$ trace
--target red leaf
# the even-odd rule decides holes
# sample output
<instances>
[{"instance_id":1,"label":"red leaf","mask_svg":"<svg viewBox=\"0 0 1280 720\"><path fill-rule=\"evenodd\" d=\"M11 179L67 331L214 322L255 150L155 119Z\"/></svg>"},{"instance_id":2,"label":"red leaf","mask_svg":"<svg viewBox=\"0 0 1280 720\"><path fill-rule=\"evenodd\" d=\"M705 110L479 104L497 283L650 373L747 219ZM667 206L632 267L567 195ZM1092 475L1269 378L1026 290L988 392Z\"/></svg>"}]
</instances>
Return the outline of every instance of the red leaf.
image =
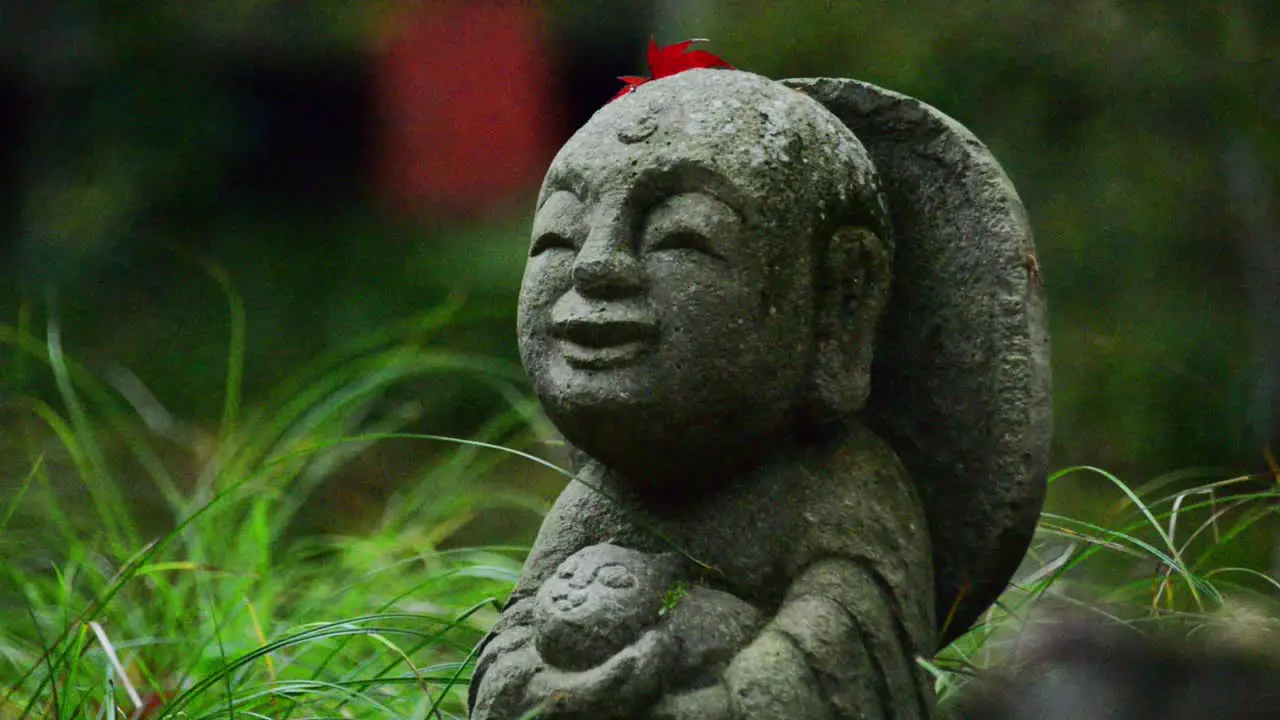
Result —
<instances>
[{"instance_id":1,"label":"red leaf","mask_svg":"<svg viewBox=\"0 0 1280 720\"><path fill-rule=\"evenodd\" d=\"M660 48L656 43L655 37L651 36L648 52L648 61L649 67L655 78L664 77L679 71L675 69L677 59L694 41L690 40Z\"/></svg>"},{"instance_id":2,"label":"red leaf","mask_svg":"<svg viewBox=\"0 0 1280 720\"><path fill-rule=\"evenodd\" d=\"M623 88L619 90L617 94L611 98L610 102L632 91L640 85L650 81L649 78L638 76L619 76L618 80L622 80L625 84Z\"/></svg>"},{"instance_id":3,"label":"red leaf","mask_svg":"<svg viewBox=\"0 0 1280 720\"><path fill-rule=\"evenodd\" d=\"M698 68L712 68L735 69L732 65L721 58L707 51L697 50L686 52L690 45L700 40L689 40L663 47L658 46L655 39L651 36L648 52L648 63L653 77L623 76L619 78L626 84L609 102L631 92L643 83L673 75L683 71Z\"/></svg>"},{"instance_id":4,"label":"red leaf","mask_svg":"<svg viewBox=\"0 0 1280 720\"><path fill-rule=\"evenodd\" d=\"M682 65L673 72L678 72L684 70L698 68L715 68L734 69L730 64L719 57L707 51L699 50L695 50L684 54L677 59Z\"/></svg>"}]
</instances>

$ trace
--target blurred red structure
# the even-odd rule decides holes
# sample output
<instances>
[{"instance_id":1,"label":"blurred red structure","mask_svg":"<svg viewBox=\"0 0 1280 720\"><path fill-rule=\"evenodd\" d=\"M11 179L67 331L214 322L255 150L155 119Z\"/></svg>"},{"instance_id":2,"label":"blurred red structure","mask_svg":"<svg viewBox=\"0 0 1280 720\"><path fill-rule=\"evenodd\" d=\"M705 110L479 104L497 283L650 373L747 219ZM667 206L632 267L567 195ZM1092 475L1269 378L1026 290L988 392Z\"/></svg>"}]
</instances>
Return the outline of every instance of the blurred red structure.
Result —
<instances>
[{"instance_id":1,"label":"blurred red structure","mask_svg":"<svg viewBox=\"0 0 1280 720\"><path fill-rule=\"evenodd\" d=\"M408 211L468 215L510 200L538 182L554 150L556 120L552 81L554 69L549 59L542 8L535 2L473 2L469 0L435 0L408 4L389 14L375 71L376 90L383 126L377 143L379 184L395 206Z\"/></svg>"}]
</instances>

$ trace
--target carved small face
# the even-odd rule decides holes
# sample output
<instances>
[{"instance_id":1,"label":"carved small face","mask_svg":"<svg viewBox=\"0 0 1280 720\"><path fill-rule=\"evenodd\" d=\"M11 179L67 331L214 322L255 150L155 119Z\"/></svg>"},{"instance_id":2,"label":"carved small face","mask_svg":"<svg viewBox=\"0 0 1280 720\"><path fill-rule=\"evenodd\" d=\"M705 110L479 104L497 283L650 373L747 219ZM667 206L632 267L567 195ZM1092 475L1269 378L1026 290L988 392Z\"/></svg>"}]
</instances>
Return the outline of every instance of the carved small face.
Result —
<instances>
[{"instance_id":1,"label":"carved small face","mask_svg":"<svg viewBox=\"0 0 1280 720\"><path fill-rule=\"evenodd\" d=\"M598 545L585 548L569 558L540 586L535 607L538 647L545 660L563 668L583 668L598 665L638 638L642 630L656 621L666 588L673 580L671 559L609 545Z\"/></svg>"},{"instance_id":2,"label":"carved small face","mask_svg":"<svg viewBox=\"0 0 1280 720\"><path fill-rule=\"evenodd\" d=\"M619 561L609 561L596 565L574 557L564 563L544 585L544 598L540 601L548 614L569 622L605 621L618 616L613 611L619 608L628 609L628 615L635 614L643 593L640 580L634 571Z\"/></svg>"},{"instance_id":3,"label":"carved small face","mask_svg":"<svg viewBox=\"0 0 1280 720\"><path fill-rule=\"evenodd\" d=\"M812 243L806 226L772 212L772 192L794 193L766 161L752 174L743 173L768 139L732 123L743 110L724 100L695 126L686 107L640 103L638 93L606 107L563 148L548 173L535 218L520 303L519 324L522 357L547 412L570 441L601 461L631 474L664 475L683 462L708 471L751 454L752 445L787 422L799 399L812 347L813 291Z\"/></svg>"}]
</instances>

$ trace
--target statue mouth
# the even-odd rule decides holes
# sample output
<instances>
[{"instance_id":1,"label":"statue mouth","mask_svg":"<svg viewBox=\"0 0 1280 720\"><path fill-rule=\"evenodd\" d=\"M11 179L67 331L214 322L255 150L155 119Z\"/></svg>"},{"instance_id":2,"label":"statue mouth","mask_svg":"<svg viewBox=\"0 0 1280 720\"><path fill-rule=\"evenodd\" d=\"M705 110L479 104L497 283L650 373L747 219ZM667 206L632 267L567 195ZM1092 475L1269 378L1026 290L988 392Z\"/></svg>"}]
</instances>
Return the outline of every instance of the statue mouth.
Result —
<instances>
[{"instance_id":1,"label":"statue mouth","mask_svg":"<svg viewBox=\"0 0 1280 720\"><path fill-rule=\"evenodd\" d=\"M570 612L577 609L585 603L587 599L586 593L580 591L572 594L561 594L553 595L552 602L556 609L562 612Z\"/></svg>"},{"instance_id":2,"label":"statue mouth","mask_svg":"<svg viewBox=\"0 0 1280 720\"><path fill-rule=\"evenodd\" d=\"M622 318L594 318L588 319L572 318L554 321L550 328L550 334L560 340L565 359L571 366L588 369L604 369L628 364L646 353L658 336L658 323L642 319Z\"/></svg>"}]
</instances>

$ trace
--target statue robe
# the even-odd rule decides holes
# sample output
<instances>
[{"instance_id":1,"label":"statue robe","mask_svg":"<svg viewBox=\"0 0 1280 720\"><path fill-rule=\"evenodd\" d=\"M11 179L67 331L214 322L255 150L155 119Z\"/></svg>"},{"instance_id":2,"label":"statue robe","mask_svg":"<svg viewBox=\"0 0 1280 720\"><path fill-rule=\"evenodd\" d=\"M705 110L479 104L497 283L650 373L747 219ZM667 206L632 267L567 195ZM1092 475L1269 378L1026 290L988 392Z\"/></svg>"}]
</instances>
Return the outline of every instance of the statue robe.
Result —
<instances>
[{"instance_id":1,"label":"statue robe","mask_svg":"<svg viewBox=\"0 0 1280 720\"><path fill-rule=\"evenodd\" d=\"M656 554L677 548L713 570L688 578L731 593L757 607L770 621L734 658L713 687L670 693L659 702L616 717L657 718L843 718L926 719L935 716L932 680L913 658L932 656L936 649L933 570L925 514L907 473L888 445L858 424L836 440L802 447L742 476L706 484L720 489L657 504L644 501L598 462L588 462L560 496L544 523L502 618L486 640L471 687L472 718L508 719L506 710L539 669L530 667L502 667L504 655L531 642L531 605L541 583L570 555L586 545L608 542Z\"/></svg>"}]
</instances>

